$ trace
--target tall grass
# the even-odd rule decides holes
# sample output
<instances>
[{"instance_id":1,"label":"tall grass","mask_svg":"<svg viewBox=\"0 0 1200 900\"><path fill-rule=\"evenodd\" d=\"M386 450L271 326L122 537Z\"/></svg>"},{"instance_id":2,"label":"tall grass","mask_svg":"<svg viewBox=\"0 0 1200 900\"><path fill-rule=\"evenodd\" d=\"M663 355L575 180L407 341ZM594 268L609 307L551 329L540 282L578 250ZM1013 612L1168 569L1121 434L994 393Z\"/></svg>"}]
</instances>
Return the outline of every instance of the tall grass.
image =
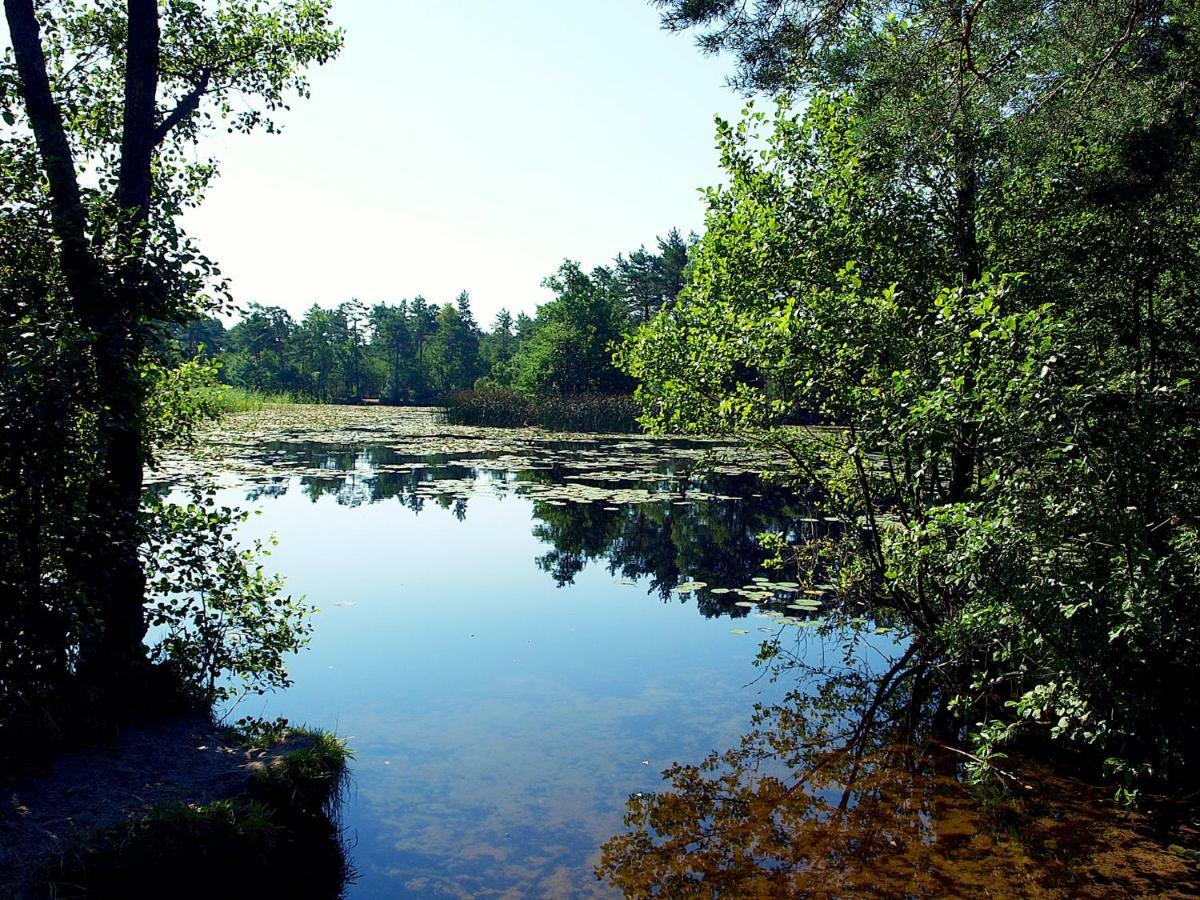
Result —
<instances>
[{"instance_id":1,"label":"tall grass","mask_svg":"<svg viewBox=\"0 0 1200 900\"><path fill-rule=\"evenodd\" d=\"M300 402L294 395L282 393L270 393L226 385L221 385L222 389L217 398L217 405L221 413L225 414L260 410L268 405L291 404Z\"/></svg>"},{"instance_id":2,"label":"tall grass","mask_svg":"<svg viewBox=\"0 0 1200 900\"><path fill-rule=\"evenodd\" d=\"M531 397L503 388L487 388L453 393L442 399L446 421L452 424L494 427L513 427L538 426L552 430L590 432L637 433L642 430L636 419L640 411L633 397L617 395L583 394Z\"/></svg>"}]
</instances>

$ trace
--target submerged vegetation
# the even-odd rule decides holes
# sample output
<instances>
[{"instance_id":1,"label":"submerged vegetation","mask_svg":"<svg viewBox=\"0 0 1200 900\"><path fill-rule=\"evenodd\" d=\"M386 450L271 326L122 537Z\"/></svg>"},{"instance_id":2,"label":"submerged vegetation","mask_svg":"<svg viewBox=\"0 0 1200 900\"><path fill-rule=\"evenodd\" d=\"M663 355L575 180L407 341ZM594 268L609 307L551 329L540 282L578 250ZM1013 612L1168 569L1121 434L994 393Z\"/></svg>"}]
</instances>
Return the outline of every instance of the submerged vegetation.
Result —
<instances>
[{"instance_id":1,"label":"submerged vegetation","mask_svg":"<svg viewBox=\"0 0 1200 900\"><path fill-rule=\"evenodd\" d=\"M1015 773L1005 768L999 784L965 785L959 775L964 757L952 744L939 686L916 643L902 652L861 626L843 628L818 665L806 662L814 637L785 635L770 640L763 661L770 678L806 685L756 709L751 727L735 747L713 753L697 763L675 763L664 772L665 789L629 798L624 832L605 843L596 873L629 897L668 896L673 898L802 896L810 892L814 868L819 867L822 889L837 897L901 893L913 897L968 896L1110 897L1189 893L1200 889L1200 877L1184 855L1164 851L1151 836L1153 823L1136 815L1115 821L1105 808L1103 791L1027 765Z\"/></svg>"}]
</instances>

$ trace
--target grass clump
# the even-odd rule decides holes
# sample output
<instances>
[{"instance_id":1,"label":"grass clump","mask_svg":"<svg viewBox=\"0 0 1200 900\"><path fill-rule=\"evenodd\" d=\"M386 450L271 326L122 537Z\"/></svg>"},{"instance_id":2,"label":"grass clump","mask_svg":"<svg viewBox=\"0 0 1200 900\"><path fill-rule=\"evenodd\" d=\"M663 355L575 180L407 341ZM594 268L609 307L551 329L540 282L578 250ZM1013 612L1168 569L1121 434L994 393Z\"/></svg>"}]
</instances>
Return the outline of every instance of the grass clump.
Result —
<instances>
[{"instance_id":1,"label":"grass clump","mask_svg":"<svg viewBox=\"0 0 1200 900\"><path fill-rule=\"evenodd\" d=\"M348 762L353 756L345 742L323 729L294 729L289 735L305 742L299 747L280 756L270 765L263 767L255 776L254 796L267 802L273 807L292 811L297 814L314 814L318 811L328 816L335 815L342 790L348 778Z\"/></svg>"},{"instance_id":2,"label":"grass clump","mask_svg":"<svg viewBox=\"0 0 1200 900\"><path fill-rule=\"evenodd\" d=\"M542 427L550 430L617 433L639 433L642 429L637 419L641 411L633 397L622 395L594 394L574 394L530 396L504 388L491 387L452 393L442 400L446 421L452 424L491 427Z\"/></svg>"}]
</instances>

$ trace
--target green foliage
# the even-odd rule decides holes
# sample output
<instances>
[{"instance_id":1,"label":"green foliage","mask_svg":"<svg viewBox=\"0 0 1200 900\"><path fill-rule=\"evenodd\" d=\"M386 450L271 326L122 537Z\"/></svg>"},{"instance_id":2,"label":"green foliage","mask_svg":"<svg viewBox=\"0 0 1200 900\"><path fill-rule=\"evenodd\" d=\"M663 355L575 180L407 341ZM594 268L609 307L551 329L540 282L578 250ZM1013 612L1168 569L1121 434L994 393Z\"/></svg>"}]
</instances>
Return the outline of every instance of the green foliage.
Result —
<instances>
[{"instance_id":1,"label":"green foliage","mask_svg":"<svg viewBox=\"0 0 1200 900\"><path fill-rule=\"evenodd\" d=\"M1081 3L1059 10L1075 31L1021 31L1021 4L975 45L965 38L977 66L1011 52L1017 73L1062 62L1068 44L1081 48L1079 60L1103 61L1109 36L1129 53L1130 66L1070 66L1034 98L996 94L1014 73L986 81L944 56L925 3L906 21L886 19L859 31L835 12L790 43L740 47L749 81L786 79L809 90L802 117L782 98L772 121L750 109L744 121L717 132L729 186L709 191L706 229L693 254L689 281L674 304L627 340L617 360L637 380L647 425L657 430L762 432L791 453L802 477L820 486L847 527L840 555L860 559L849 597L897 609L942 656L962 722L980 760L996 760L1016 741L1039 736L1105 766L1130 789L1147 778L1178 778L1200 746L1200 708L1174 685L1193 682L1200 670L1195 508L1200 487L1194 389L1200 363L1196 292L1200 228L1195 191L1197 170L1194 11L1175 4L1161 21L1134 21L1129 45ZM957 105L940 110L941 72L964 90ZM718 3L699 18L752 15ZM813 3L776 3L782 22ZM680 23L702 8L668 4ZM808 420L835 427L806 434L794 426ZM742 40L747 33L733 28L712 41ZM1091 82L1098 94L1081 96L1080 82Z\"/></svg>"},{"instance_id":2,"label":"green foliage","mask_svg":"<svg viewBox=\"0 0 1200 900\"><path fill-rule=\"evenodd\" d=\"M369 308L354 299L329 310L314 304L298 323L282 308L251 304L244 318L226 331L202 334L218 347L223 380L235 389L267 397L284 396L316 402L353 402L366 398L397 404L405 403L432 404L441 393L469 388L484 371L482 344L484 337L471 312L469 296L464 292L455 303L432 308L422 297L392 305L381 303ZM175 329L172 341L183 350L198 340L192 325Z\"/></svg>"},{"instance_id":3,"label":"green foliage","mask_svg":"<svg viewBox=\"0 0 1200 900\"><path fill-rule=\"evenodd\" d=\"M219 365L214 361L197 357L170 368L150 357L142 366L142 376L145 382L145 438L149 449L189 443L194 439L196 429L204 423L217 418L226 407L225 389L218 381Z\"/></svg>"},{"instance_id":4,"label":"green foliage","mask_svg":"<svg viewBox=\"0 0 1200 900\"><path fill-rule=\"evenodd\" d=\"M603 267L586 274L576 262L565 261L556 273L543 283L556 294L555 299L539 308L536 317L509 363L505 381L518 391L531 395L595 393L610 394L628 393L630 382L612 363L612 349L625 332L626 318L611 272Z\"/></svg>"},{"instance_id":5,"label":"green foliage","mask_svg":"<svg viewBox=\"0 0 1200 900\"><path fill-rule=\"evenodd\" d=\"M614 261L615 280L630 321L636 323L646 322L659 310L673 302L685 283L685 275L688 263L689 245L675 228L664 237L660 237L657 242L658 253L647 251L644 246L626 256L620 253ZM691 243L696 240L692 234Z\"/></svg>"},{"instance_id":6,"label":"green foliage","mask_svg":"<svg viewBox=\"0 0 1200 900\"><path fill-rule=\"evenodd\" d=\"M28 272L45 261L43 249L15 218L0 213L0 462L0 594L6 599L0 605L0 764L65 735L63 709L75 706L71 699L75 651L92 631L92 605L81 576L86 567L86 491L96 464L95 411L89 402L79 330L64 313L43 279L29 279Z\"/></svg>"},{"instance_id":7,"label":"green foliage","mask_svg":"<svg viewBox=\"0 0 1200 900\"><path fill-rule=\"evenodd\" d=\"M175 328L171 336L176 352L214 355L222 363L221 379L235 389L267 395L284 395L315 402L355 402L366 398L393 404L434 404L447 395L477 386L499 385L533 397L561 394L628 394L633 383L612 364L612 348L641 313L629 309L656 309L673 299L687 259L687 246L675 231L660 241L661 256L638 251L628 259L617 258L617 275L603 266L588 274L569 260L544 283L558 295L531 318L500 311L491 331L483 331L474 318L467 292L453 302L434 307L421 297L395 304L379 303L369 309L353 300L329 310L314 304L298 323L282 308L251 304L244 318L225 332L218 319L201 319Z\"/></svg>"},{"instance_id":8,"label":"green foliage","mask_svg":"<svg viewBox=\"0 0 1200 900\"><path fill-rule=\"evenodd\" d=\"M9 725L41 719L41 741L66 737L74 722L125 715L139 707L145 683L144 574L140 566L142 473L158 445L188 439L197 424L216 410L215 368L198 353L216 329L196 334L182 359L161 352L158 337L166 326L220 309L229 296L220 272L181 228L181 213L198 204L218 171L213 160L195 150L200 137L213 130L276 129L276 113L307 92L306 67L331 60L342 44L324 0L136 3L92 3L67 0L11 0L3 5L8 31L0 64L0 175L5 201L0 212L0 321L5 356L0 391L4 425L0 493L0 588L13 600L0 615L0 743L10 745Z\"/></svg>"},{"instance_id":9,"label":"green foliage","mask_svg":"<svg viewBox=\"0 0 1200 900\"><path fill-rule=\"evenodd\" d=\"M468 295L464 292L458 299L457 305L444 304L437 317L434 336L429 348L431 386L440 395L473 383L481 375L480 350L480 334L470 310Z\"/></svg>"},{"instance_id":10,"label":"green foliage","mask_svg":"<svg viewBox=\"0 0 1200 900\"><path fill-rule=\"evenodd\" d=\"M262 561L267 552L261 540L244 549L236 541L236 528L248 518L248 513L215 505L211 495L196 489L187 505L158 502L147 511L147 543L144 552L148 586L148 616L155 640L152 659L169 664L196 696L206 702L222 704L246 692L259 694L290 685L285 659L305 646L312 627L308 617L316 610L283 594L283 579L265 573Z\"/></svg>"}]
</instances>

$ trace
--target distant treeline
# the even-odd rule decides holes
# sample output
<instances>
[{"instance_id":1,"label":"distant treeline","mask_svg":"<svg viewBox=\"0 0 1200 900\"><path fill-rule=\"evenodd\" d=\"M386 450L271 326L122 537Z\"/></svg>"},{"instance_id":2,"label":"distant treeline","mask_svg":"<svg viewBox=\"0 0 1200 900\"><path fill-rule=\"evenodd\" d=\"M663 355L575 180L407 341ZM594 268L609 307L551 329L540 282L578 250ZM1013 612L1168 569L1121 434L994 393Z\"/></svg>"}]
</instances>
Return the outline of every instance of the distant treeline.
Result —
<instances>
[{"instance_id":1,"label":"distant treeline","mask_svg":"<svg viewBox=\"0 0 1200 900\"><path fill-rule=\"evenodd\" d=\"M643 247L586 273L577 262L566 261L544 283L556 296L531 316L501 310L488 330L477 324L467 292L441 305L421 297L370 306L351 299L330 310L314 304L298 322L284 308L250 304L242 320L227 329L218 318L204 318L176 328L173 336L183 357L201 355L220 360L222 381L241 389L319 402L352 402L371 397L388 404L431 404L452 393L474 388L507 388L529 397L571 394L621 395L632 393L633 382L612 364L613 343L673 301L683 284L689 243L674 229L650 251Z\"/></svg>"}]
</instances>

